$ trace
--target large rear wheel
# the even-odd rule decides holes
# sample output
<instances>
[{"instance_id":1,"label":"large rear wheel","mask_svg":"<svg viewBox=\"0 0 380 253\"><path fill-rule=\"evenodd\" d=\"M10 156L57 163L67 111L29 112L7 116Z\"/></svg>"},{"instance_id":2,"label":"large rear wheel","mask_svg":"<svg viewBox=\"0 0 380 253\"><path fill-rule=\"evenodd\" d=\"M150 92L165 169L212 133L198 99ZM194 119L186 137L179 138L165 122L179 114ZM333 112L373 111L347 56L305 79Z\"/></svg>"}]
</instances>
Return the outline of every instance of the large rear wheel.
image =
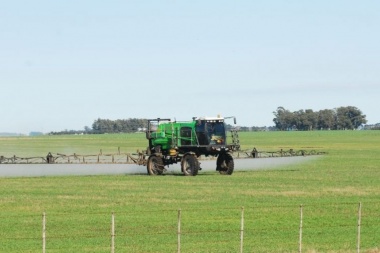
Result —
<instances>
[{"instance_id":1,"label":"large rear wheel","mask_svg":"<svg viewBox=\"0 0 380 253\"><path fill-rule=\"evenodd\" d=\"M233 173L234 169L234 161L232 155L228 153L222 153L221 155L220 153L217 159L217 166L216 170L220 172L220 174L225 175L230 175Z\"/></svg>"},{"instance_id":2,"label":"large rear wheel","mask_svg":"<svg viewBox=\"0 0 380 253\"><path fill-rule=\"evenodd\" d=\"M154 155L152 155L148 158L147 167L147 171L149 175L162 175L164 171L164 163L162 158L158 156Z\"/></svg>"},{"instance_id":3,"label":"large rear wheel","mask_svg":"<svg viewBox=\"0 0 380 253\"><path fill-rule=\"evenodd\" d=\"M182 158L181 163L181 169L185 176L196 176L198 173L200 166L199 162L196 156L191 154L187 154Z\"/></svg>"}]
</instances>

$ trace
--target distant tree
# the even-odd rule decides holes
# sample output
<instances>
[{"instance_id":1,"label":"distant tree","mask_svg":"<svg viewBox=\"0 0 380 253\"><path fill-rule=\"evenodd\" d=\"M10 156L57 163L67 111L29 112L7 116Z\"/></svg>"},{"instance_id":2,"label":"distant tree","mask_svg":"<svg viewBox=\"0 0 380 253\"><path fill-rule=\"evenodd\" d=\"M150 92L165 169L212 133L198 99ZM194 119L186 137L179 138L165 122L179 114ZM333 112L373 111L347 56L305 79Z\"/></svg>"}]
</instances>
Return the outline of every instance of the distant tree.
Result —
<instances>
[{"instance_id":1,"label":"distant tree","mask_svg":"<svg viewBox=\"0 0 380 253\"><path fill-rule=\"evenodd\" d=\"M300 130L304 130L304 131L316 129L317 128L318 118L318 114L312 111L314 110L311 109L307 109L304 111L305 110L301 110L294 112L295 120L296 124L295 124L297 129Z\"/></svg>"},{"instance_id":2,"label":"distant tree","mask_svg":"<svg viewBox=\"0 0 380 253\"><path fill-rule=\"evenodd\" d=\"M278 107L276 111L272 113L276 116L275 117L273 120L277 129L282 130L288 130L292 128L297 124L296 119L294 113L292 113L288 110L287 110L283 107Z\"/></svg>"},{"instance_id":3,"label":"distant tree","mask_svg":"<svg viewBox=\"0 0 380 253\"><path fill-rule=\"evenodd\" d=\"M113 122L112 125L112 132L114 133L118 133L123 132L124 128L123 127L122 120L117 120Z\"/></svg>"},{"instance_id":4,"label":"distant tree","mask_svg":"<svg viewBox=\"0 0 380 253\"><path fill-rule=\"evenodd\" d=\"M305 112L305 117L308 124L308 130L312 130L317 129L318 125L318 113L313 111L312 109L306 109Z\"/></svg>"},{"instance_id":5,"label":"distant tree","mask_svg":"<svg viewBox=\"0 0 380 253\"><path fill-rule=\"evenodd\" d=\"M327 130L334 129L335 125L335 114L334 110L328 109L323 109L325 110L320 110L318 113L318 129L321 130Z\"/></svg>"},{"instance_id":6,"label":"distant tree","mask_svg":"<svg viewBox=\"0 0 380 253\"><path fill-rule=\"evenodd\" d=\"M85 133L91 133L92 131L92 129L90 127L86 126L84 128Z\"/></svg>"},{"instance_id":7,"label":"distant tree","mask_svg":"<svg viewBox=\"0 0 380 253\"><path fill-rule=\"evenodd\" d=\"M363 124L367 123L366 117L367 116L362 114L361 110L355 107L351 106L346 106L348 107L340 107L336 109L336 128L339 129L345 130L350 129L348 130L356 129Z\"/></svg>"}]
</instances>

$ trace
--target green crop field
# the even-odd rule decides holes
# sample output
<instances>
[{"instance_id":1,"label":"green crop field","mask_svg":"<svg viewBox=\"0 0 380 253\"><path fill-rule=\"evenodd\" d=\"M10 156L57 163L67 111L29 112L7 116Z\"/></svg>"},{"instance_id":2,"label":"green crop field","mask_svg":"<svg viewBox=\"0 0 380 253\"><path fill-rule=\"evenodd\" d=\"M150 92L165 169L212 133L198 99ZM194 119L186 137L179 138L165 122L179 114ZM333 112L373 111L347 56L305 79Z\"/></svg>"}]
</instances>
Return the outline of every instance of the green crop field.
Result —
<instances>
[{"instance_id":1,"label":"green crop field","mask_svg":"<svg viewBox=\"0 0 380 253\"><path fill-rule=\"evenodd\" d=\"M50 152L54 153L71 154L75 153L80 154L98 154L101 149L103 153L116 153L119 147L123 152L134 152L138 149L146 149L147 145L145 134L140 133L136 134L115 134L93 135L77 135L49 136L27 137L0 137L0 154L6 157L10 157L14 155L21 157L46 156Z\"/></svg>"},{"instance_id":2,"label":"green crop field","mask_svg":"<svg viewBox=\"0 0 380 253\"><path fill-rule=\"evenodd\" d=\"M299 252L300 204L303 210L302 243L302 252L357 252L358 232L360 228L360 252L380 253L380 131L312 131L308 132L258 132L240 133L240 141L243 149L256 148L260 151L273 151L281 149L314 149L328 152L328 154L304 163L255 171L236 171L230 177L211 172L201 172L196 178L177 175L153 176L141 175L38 177L0 178L0 252L42 252L42 214L46 211L46 252L110 252L111 238L111 214L115 213L115 252L177 252L178 209L181 209L181 252L240 252L240 242L242 207L244 207L244 252ZM50 152L59 153L96 154L101 148L104 153L115 153L120 146L121 151L130 152L145 149L147 145L144 134L111 134L105 135L53 136L29 137L0 137L0 156L43 156ZM360 227L358 227L359 203L362 203Z\"/></svg>"}]
</instances>

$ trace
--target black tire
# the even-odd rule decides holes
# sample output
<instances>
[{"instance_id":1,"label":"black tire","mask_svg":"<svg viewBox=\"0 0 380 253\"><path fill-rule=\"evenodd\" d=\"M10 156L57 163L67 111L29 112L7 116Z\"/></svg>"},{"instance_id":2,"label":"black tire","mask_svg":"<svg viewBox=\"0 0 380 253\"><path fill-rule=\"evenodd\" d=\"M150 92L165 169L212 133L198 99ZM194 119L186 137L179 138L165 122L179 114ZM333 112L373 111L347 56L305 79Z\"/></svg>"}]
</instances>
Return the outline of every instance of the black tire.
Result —
<instances>
[{"instance_id":1,"label":"black tire","mask_svg":"<svg viewBox=\"0 0 380 253\"><path fill-rule=\"evenodd\" d=\"M188 154L184 156L181 161L181 167L182 171L185 176L196 176L198 173L200 166L199 162L196 156L191 154Z\"/></svg>"},{"instance_id":2,"label":"black tire","mask_svg":"<svg viewBox=\"0 0 380 253\"><path fill-rule=\"evenodd\" d=\"M152 155L148 158L147 167L147 171L149 175L162 175L164 170L164 163L162 158L158 156L154 155Z\"/></svg>"},{"instance_id":3,"label":"black tire","mask_svg":"<svg viewBox=\"0 0 380 253\"><path fill-rule=\"evenodd\" d=\"M217 159L217 166L216 170L220 172L220 174L225 175L230 175L233 173L234 169L234 161L232 155L228 153L223 153L219 155Z\"/></svg>"}]
</instances>

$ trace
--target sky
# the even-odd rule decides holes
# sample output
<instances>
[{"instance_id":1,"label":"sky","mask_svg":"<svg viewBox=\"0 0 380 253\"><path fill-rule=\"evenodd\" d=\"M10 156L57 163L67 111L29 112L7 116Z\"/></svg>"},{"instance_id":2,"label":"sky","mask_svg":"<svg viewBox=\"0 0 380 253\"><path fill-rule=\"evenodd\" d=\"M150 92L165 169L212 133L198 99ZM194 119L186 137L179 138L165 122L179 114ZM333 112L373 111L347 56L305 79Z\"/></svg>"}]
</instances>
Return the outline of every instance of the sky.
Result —
<instances>
[{"instance_id":1,"label":"sky","mask_svg":"<svg viewBox=\"0 0 380 253\"><path fill-rule=\"evenodd\" d=\"M355 106L365 114L369 124L379 123L380 65L380 0L324 0L314 1L292 0L238 0L234 1L214 0L159 0L119 0L100 1L96 0L67 1L31 0L0 1L0 132L28 133L32 131L47 132L69 129L80 130L87 126L91 127L95 119L168 118L185 121L197 116L236 116L238 125L245 126L273 126L273 112L280 106L291 111L332 109L342 106Z\"/></svg>"}]
</instances>

